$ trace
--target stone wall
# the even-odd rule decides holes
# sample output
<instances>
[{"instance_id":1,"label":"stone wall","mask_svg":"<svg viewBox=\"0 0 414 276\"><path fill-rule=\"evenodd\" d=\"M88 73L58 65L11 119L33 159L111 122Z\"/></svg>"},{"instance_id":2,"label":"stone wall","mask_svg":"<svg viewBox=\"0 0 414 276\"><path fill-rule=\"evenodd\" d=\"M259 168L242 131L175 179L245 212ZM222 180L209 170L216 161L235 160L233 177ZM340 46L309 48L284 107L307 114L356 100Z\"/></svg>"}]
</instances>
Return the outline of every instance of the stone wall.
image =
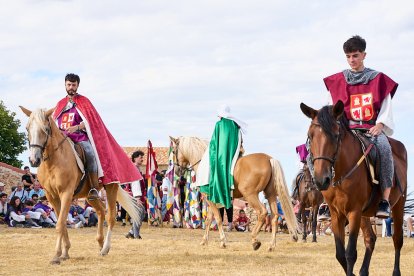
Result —
<instances>
[{"instance_id":1,"label":"stone wall","mask_svg":"<svg viewBox=\"0 0 414 276\"><path fill-rule=\"evenodd\" d=\"M4 183L5 185L5 190L7 194L10 194L12 186L16 186L19 181L21 181L21 178L24 173L24 170L17 168L14 167L5 163L0 162L0 182Z\"/></svg>"}]
</instances>

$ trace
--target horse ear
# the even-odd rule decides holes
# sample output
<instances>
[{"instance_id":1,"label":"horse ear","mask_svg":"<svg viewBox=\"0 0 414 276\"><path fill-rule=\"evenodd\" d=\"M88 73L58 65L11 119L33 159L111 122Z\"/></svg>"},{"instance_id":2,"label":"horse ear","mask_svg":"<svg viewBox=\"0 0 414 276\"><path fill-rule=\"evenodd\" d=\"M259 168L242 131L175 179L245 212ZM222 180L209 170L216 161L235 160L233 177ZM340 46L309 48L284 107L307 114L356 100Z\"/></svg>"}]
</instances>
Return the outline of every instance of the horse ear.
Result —
<instances>
[{"instance_id":1,"label":"horse ear","mask_svg":"<svg viewBox=\"0 0 414 276\"><path fill-rule=\"evenodd\" d=\"M47 119L50 115L51 117L51 114L54 112L55 108L54 108L47 110L45 114L45 115Z\"/></svg>"},{"instance_id":2,"label":"horse ear","mask_svg":"<svg viewBox=\"0 0 414 276\"><path fill-rule=\"evenodd\" d=\"M303 103L301 103L300 106L301 109L304 114L305 115L310 118L313 119L317 116L318 112L319 111L315 110L312 108Z\"/></svg>"},{"instance_id":3,"label":"horse ear","mask_svg":"<svg viewBox=\"0 0 414 276\"><path fill-rule=\"evenodd\" d=\"M30 117L30 116L32 112L33 111L31 111L27 109L22 106L19 106L23 112L24 113L29 117Z\"/></svg>"},{"instance_id":4,"label":"horse ear","mask_svg":"<svg viewBox=\"0 0 414 276\"><path fill-rule=\"evenodd\" d=\"M333 115L336 120L337 120L343 115L344 109L344 104L340 99L333 107Z\"/></svg>"},{"instance_id":5,"label":"horse ear","mask_svg":"<svg viewBox=\"0 0 414 276\"><path fill-rule=\"evenodd\" d=\"M179 143L178 142L178 139L171 136L169 136L170 140L171 141L175 144Z\"/></svg>"}]
</instances>

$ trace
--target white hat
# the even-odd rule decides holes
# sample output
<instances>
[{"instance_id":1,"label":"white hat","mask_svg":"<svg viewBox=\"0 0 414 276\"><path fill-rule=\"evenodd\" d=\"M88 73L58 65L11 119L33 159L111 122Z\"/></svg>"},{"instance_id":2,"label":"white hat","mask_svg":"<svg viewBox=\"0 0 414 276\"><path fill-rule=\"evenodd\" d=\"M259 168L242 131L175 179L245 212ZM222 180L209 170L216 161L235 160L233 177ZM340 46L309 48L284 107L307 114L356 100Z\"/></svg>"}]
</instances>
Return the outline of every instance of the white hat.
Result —
<instances>
[{"instance_id":1,"label":"white hat","mask_svg":"<svg viewBox=\"0 0 414 276\"><path fill-rule=\"evenodd\" d=\"M5 186L5 184L1 182L0 181L0 186Z\"/></svg>"},{"instance_id":2,"label":"white hat","mask_svg":"<svg viewBox=\"0 0 414 276\"><path fill-rule=\"evenodd\" d=\"M217 111L219 117L221 117L232 120L233 121L240 127L244 134L245 132L246 134L247 125L246 123L235 117L231 114L231 110L229 106L225 104L222 104Z\"/></svg>"}]
</instances>

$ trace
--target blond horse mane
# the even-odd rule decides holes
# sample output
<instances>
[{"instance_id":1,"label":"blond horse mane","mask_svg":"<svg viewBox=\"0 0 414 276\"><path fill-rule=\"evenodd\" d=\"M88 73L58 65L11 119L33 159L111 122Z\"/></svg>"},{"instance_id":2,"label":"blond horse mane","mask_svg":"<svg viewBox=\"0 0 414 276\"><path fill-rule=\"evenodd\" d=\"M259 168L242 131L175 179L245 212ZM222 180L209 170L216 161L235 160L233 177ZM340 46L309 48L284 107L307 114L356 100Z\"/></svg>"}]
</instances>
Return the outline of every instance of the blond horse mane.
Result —
<instances>
[{"instance_id":1,"label":"blond horse mane","mask_svg":"<svg viewBox=\"0 0 414 276\"><path fill-rule=\"evenodd\" d=\"M185 158L190 164L194 164L199 161L202 157L204 153L207 148L208 142L207 140L196 137L192 137L180 136L179 138L178 136L179 143L178 143L180 151Z\"/></svg>"}]
</instances>

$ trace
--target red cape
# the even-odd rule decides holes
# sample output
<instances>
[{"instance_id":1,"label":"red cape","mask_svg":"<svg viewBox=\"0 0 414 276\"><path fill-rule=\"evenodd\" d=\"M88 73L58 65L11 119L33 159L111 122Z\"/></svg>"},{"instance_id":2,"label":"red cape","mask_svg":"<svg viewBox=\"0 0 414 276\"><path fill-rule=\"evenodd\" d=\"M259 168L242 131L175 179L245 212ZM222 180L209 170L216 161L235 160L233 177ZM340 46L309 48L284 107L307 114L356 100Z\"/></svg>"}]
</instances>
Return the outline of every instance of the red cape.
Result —
<instances>
[{"instance_id":1,"label":"red cape","mask_svg":"<svg viewBox=\"0 0 414 276\"><path fill-rule=\"evenodd\" d=\"M124 183L128 183L142 179L142 176L128 157L121 147L116 141L104 124L101 118L89 99L78 94L73 99L77 109L84 115L90 127L92 136L88 134L90 140L93 138L104 175L101 179L104 185L115 182ZM53 117L56 120L59 116L68 102L68 98L66 97L59 101L54 112Z\"/></svg>"}]
</instances>

